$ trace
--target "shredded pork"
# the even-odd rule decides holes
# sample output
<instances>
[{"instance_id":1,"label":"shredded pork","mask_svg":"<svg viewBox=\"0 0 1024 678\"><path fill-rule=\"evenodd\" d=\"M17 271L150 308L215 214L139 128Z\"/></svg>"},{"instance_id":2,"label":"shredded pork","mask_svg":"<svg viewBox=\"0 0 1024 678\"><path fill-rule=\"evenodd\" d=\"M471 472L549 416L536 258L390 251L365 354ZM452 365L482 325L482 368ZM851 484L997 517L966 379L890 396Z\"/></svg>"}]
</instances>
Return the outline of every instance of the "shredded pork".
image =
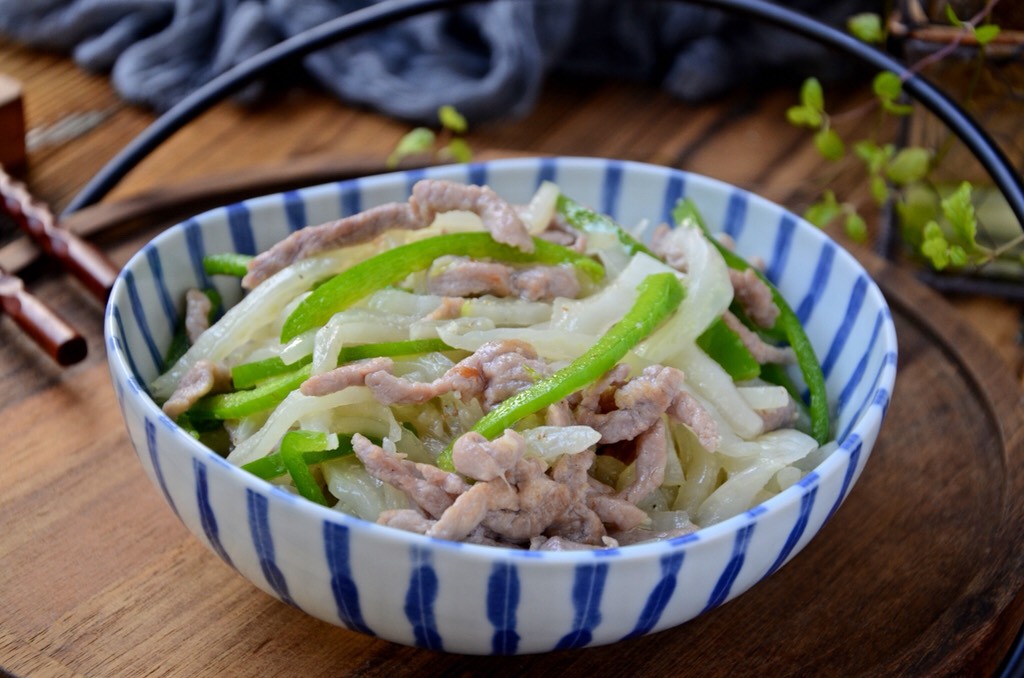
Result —
<instances>
[{"instance_id":1,"label":"shredded pork","mask_svg":"<svg viewBox=\"0 0 1024 678\"><path fill-rule=\"evenodd\" d=\"M438 213L459 210L475 212L496 241L515 247L525 252L533 252L534 243L514 207L488 187L474 186L439 180L423 180L415 183L408 203L388 203L335 221L300 229L253 259L242 282L243 287L250 289L296 261L330 250L370 241L385 231L393 229L417 230L429 226Z\"/></svg>"},{"instance_id":2,"label":"shredded pork","mask_svg":"<svg viewBox=\"0 0 1024 678\"><path fill-rule=\"evenodd\" d=\"M468 297L488 294L500 297L517 297L531 301L550 301L556 297L575 298L580 294L581 287L575 273L570 267L550 266L537 266L515 267L496 262L485 262L459 257L438 266L436 271L432 270L428 278L428 291L433 294L455 297Z\"/></svg>"},{"instance_id":3,"label":"shredded pork","mask_svg":"<svg viewBox=\"0 0 1024 678\"><path fill-rule=\"evenodd\" d=\"M162 406L163 411L174 420L188 410L206 395L231 391L232 384L230 371L223 366L208 360L204 359L198 361L181 379L176 389L168 400Z\"/></svg>"}]
</instances>

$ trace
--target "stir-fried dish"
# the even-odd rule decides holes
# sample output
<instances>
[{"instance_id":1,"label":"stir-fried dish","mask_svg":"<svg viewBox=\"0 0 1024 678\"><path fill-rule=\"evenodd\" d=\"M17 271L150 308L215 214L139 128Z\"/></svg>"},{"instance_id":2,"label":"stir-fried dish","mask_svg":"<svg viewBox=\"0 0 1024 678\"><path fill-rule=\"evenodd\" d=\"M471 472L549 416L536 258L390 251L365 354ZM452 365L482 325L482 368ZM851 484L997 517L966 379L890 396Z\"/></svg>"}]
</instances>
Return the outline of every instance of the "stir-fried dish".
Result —
<instances>
[{"instance_id":1,"label":"stir-fried dish","mask_svg":"<svg viewBox=\"0 0 1024 678\"><path fill-rule=\"evenodd\" d=\"M824 382L817 360L794 313L762 273L708 233L692 203L682 200L675 211L676 227L658 226L648 247L612 220L583 207L550 183L542 184L527 205L511 205L489 188L425 179L415 185L408 202L386 204L322 225L301 229L258 256L212 255L204 262L209 273L239 276L246 295L218 319L220 301L214 290L189 290L184 321L167 360L172 367L153 382L151 391L168 415L233 464L317 503L378 523L443 539L544 550L604 548L679 536L745 511L796 482L833 448Z\"/></svg>"}]
</instances>

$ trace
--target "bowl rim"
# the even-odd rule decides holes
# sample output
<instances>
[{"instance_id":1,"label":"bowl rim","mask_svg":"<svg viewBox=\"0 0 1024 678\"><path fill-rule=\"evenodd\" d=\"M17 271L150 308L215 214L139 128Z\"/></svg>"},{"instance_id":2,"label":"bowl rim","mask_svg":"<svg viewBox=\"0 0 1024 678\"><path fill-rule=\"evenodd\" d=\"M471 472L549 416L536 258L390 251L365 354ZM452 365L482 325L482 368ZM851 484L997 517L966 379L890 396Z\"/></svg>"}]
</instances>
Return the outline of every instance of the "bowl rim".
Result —
<instances>
[{"instance_id":1,"label":"bowl rim","mask_svg":"<svg viewBox=\"0 0 1024 678\"><path fill-rule=\"evenodd\" d=\"M689 549L699 544L733 540L738 531L795 503L829 477L848 467L840 452L849 453L866 439L873 440L879 431L888 406L888 399L877 408L874 401L882 390L891 398L896 376L897 339L890 308L877 283L849 251L834 241L829 235L781 205L748 190L706 175L652 163L585 156L533 156L507 158L411 170L407 169L299 188L298 192L305 197L337 193L343 185L358 182L360 188L392 184L401 178L407 185L409 178L476 168L508 172L536 168L538 162L555 161L560 169L594 171L616 165L623 171L640 171L681 177L687 186L698 184L715 191L741 195L751 204L792 218L805 235L835 246L835 257L865 277L879 304L884 319L877 339L884 355L892 355L892 365L882 365L879 380L872 386L860 410L844 432L836 432L836 449L795 483L775 495L738 514L679 537L605 549L591 549L568 551L541 551L449 541L378 524L306 500L227 461L195 439L168 417L149 395L145 384L139 383L120 338L115 313L126 286L125 274L146 257L146 250L174 237L188 222L198 222L222 212L228 205L213 208L170 226L141 247L122 267L105 308L103 325L108 366L130 387L122 397L139 396L146 414L169 430L194 459L224 467L247 488L278 499L292 510L366 534L409 545L457 552L470 559L514 561L519 565L541 566L609 559L620 561L644 560ZM256 210L279 201L282 191L235 202ZM837 503L824 518L822 528L846 498L853 484L852 479ZM792 549L781 565L793 557L800 549Z\"/></svg>"}]
</instances>

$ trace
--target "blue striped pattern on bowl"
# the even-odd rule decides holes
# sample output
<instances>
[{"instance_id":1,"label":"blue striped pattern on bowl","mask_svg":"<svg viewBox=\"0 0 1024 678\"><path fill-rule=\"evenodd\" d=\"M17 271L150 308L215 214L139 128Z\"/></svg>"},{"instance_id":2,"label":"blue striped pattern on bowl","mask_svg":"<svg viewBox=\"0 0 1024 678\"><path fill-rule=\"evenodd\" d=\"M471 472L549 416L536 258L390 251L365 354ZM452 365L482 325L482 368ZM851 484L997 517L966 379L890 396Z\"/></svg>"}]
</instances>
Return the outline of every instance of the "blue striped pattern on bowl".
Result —
<instances>
[{"instance_id":1,"label":"blue striped pattern on bowl","mask_svg":"<svg viewBox=\"0 0 1024 678\"><path fill-rule=\"evenodd\" d=\"M426 648L478 654L530 653L613 642L677 625L736 596L783 565L802 549L839 506L860 474L878 434L892 392L896 366L896 337L891 315L881 293L858 263L824 234L783 209L756 196L714 180L657 166L587 158L544 158L509 160L395 173L267 196L208 212L168 230L140 251L125 267L110 298L105 321L110 370L127 429L145 471L181 521L218 556L264 591L321 619L360 632ZM679 197L694 198L712 229L730 233L741 254L762 256L768 273L800 316L823 364L840 448L800 482L746 513L672 541L592 552L538 553L450 543L373 525L309 503L237 469L190 438L149 399L145 386L166 367L161 358L179 319L179 301L188 287L215 285L230 304L241 295L236 282L206 278L201 265L203 254L230 251L254 254L304 225L334 219L383 202L404 200L416 181L427 176L487 184L512 201L525 202L543 179L557 181L566 193L632 226L646 221L648 230L666 220Z\"/></svg>"}]
</instances>

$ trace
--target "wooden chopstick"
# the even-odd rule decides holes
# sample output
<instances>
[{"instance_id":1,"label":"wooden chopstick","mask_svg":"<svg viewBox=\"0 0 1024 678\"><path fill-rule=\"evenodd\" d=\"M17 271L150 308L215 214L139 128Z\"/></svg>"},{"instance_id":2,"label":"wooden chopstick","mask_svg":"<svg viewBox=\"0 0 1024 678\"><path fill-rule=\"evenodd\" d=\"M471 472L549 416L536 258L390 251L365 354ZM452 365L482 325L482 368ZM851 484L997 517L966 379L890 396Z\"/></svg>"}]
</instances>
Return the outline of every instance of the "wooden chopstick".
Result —
<instances>
[{"instance_id":1,"label":"wooden chopstick","mask_svg":"<svg viewBox=\"0 0 1024 678\"><path fill-rule=\"evenodd\" d=\"M87 345L84 337L63 320L45 304L26 291L22 280L0 269L0 308L7 314L59 365L66 366L79 362L87 356Z\"/></svg>"},{"instance_id":2,"label":"wooden chopstick","mask_svg":"<svg viewBox=\"0 0 1024 678\"><path fill-rule=\"evenodd\" d=\"M60 227L54 215L48 206L33 197L24 184L16 180L0 167L0 195L3 209L38 246L44 253L58 261L62 267L82 282L97 299L105 303L119 270L100 250L71 231Z\"/></svg>"}]
</instances>

